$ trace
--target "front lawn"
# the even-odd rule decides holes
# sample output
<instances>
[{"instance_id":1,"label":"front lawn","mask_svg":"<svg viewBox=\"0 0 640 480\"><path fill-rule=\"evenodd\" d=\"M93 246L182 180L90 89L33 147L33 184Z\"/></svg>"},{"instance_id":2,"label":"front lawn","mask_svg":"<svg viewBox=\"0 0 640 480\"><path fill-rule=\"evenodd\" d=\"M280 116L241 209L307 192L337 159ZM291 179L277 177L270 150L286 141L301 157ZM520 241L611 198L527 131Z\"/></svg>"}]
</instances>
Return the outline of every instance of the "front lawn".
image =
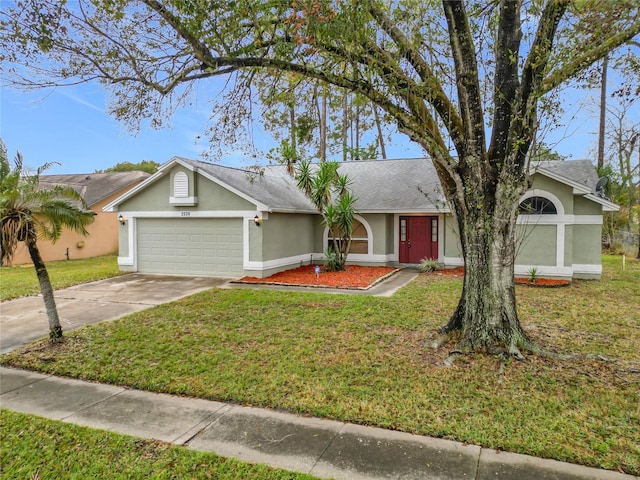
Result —
<instances>
[{"instance_id":1,"label":"front lawn","mask_svg":"<svg viewBox=\"0 0 640 480\"><path fill-rule=\"evenodd\" d=\"M280 409L465 442L498 449L640 474L640 366L639 345L640 263L630 259L622 272L619 257L605 257L603 281L577 281L569 287L548 289L518 286L520 317L533 338L558 351L585 354L568 361L531 356L524 362L510 362L504 367L497 359L479 355L467 356L453 368L442 367L450 344L434 352L428 346L454 308L461 288L461 278L425 274L390 298L238 289L215 289L108 323L90 326L68 334L66 342L58 347L40 342L2 357L2 364L143 389Z\"/></svg>"},{"instance_id":2,"label":"front lawn","mask_svg":"<svg viewBox=\"0 0 640 480\"><path fill-rule=\"evenodd\" d=\"M54 479L58 478L101 479L174 479L178 478L230 480L311 480L316 477L293 473L260 465L253 465L152 440L145 440L109 432L96 430L0 409L0 462L3 479Z\"/></svg>"},{"instance_id":3,"label":"front lawn","mask_svg":"<svg viewBox=\"0 0 640 480\"><path fill-rule=\"evenodd\" d=\"M46 262L46 266L54 289L58 289L120 275L118 268L116 256L112 255L88 259ZM33 265L19 265L21 266L0 267L0 301L3 301L29 295L35 295L41 292Z\"/></svg>"}]
</instances>

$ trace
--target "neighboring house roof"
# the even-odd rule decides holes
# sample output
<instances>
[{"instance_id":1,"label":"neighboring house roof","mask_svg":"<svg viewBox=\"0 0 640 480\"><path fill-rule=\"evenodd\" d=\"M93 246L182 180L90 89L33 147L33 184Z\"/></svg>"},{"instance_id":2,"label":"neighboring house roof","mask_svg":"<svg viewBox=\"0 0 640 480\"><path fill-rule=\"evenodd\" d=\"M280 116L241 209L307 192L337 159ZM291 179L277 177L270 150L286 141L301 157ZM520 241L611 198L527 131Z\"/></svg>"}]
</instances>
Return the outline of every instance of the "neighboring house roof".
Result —
<instances>
[{"instance_id":1,"label":"neighboring house roof","mask_svg":"<svg viewBox=\"0 0 640 480\"><path fill-rule=\"evenodd\" d=\"M57 185L65 185L71 187L83 197L88 207L90 207L114 194L132 184L137 183L149 177L149 173L138 171L133 171L129 172L94 173L90 174L71 174L41 175L39 181L40 188L51 188Z\"/></svg>"},{"instance_id":2,"label":"neighboring house roof","mask_svg":"<svg viewBox=\"0 0 640 480\"><path fill-rule=\"evenodd\" d=\"M435 168L429 158L360 161L340 163L339 171L351 180L350 188L356 199L355 210L361 213L414 212L449 212ZM259 210L285 212L315 212L313 205L297 187L295 179L288 174L284 165L271 165L247 169L229 167L178 157L174 157L159 168L158 172L105 207L106 211L112 211L121 203L160 178L175 165L179 164L202 175L254 204ZM608 207L616 205L594 194L598 178L591 162L586 160L541 162L532 166L532 171L546 176L572 187L574 192Z\"/></svg>"}]
</instances>

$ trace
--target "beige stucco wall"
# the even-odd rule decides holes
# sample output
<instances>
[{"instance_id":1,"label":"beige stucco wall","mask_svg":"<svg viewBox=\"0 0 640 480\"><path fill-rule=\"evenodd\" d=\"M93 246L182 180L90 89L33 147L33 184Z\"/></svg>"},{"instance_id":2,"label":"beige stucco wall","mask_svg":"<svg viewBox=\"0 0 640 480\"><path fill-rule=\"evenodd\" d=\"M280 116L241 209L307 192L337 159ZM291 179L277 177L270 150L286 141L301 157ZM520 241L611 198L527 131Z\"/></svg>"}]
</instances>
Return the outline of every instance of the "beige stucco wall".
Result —
<instances>
[{"instance_id":1,"label":"beige stucco wall","mask_svg":"<svg viewBox=\"0 0 640 480\"><path fill-rule=\"evenodd\" d=\"M373 255L383 255L389 253L389 240L391 239L390 251L393 252L393 230L394 226L393 219L393 215L381 214L366 214L361 216L369 226L372 232L372 238L368 238L370 242L373 241ZM388 235L390 231L392 235Z\"/></svg>"},{"instance_id":2,"label":"beige stucco wall","mask_svg":"<svg viewBox=\"0 0 640 480\"><path fill-rule=\"evenodd\" d=\"M38 247L44 261L66 260L68 251L69 259L81 259L114 254L118 253L119 243L118 237L120 225L117 218L119 214L112 212L102 212L103 207L130 189L135 184L117 192L92 206L91 210L97 214L93 223L86 228L90 235L85 237L67 229L63 230L60 239L54 244L48 241L38 240ZM32 263L26 246L21 242L17 250L12 263L13 265L28 264Z\"/></svg>"},{"instance_id":3,"label":"beige stucco wall","mask_svg":"<svg viewBox=\"0 0 640 480\"><path fill-rule=\"evenodd\" d=\"M574 203L574 215L602 215L602 206L599 204L593 201L580 196L576 196Z\"/></svg>"},{"instance_id":4,"label":"beige stucco wall","mask_svg":"<svg viewBox=\"0 0 640 480\"><path fill-rule=\"evenodd\" d=\"M445 257L462 257L462 252L460 244L460 238L455 218L451 215L444 215L444 253Z\"/></svg>"},{"instance_id":5,"label":"beige stucco wall","mask_svg":"<svg viewBox=\"0 0 640 480\"><path fill-rule=\"evenodd\" d=\"M573 253L574 247L574 225L565 225L564 228L565 239L564 246L564 253L563 266L571 266L574 261ZM595 263L600 263L600 250L596 259L598 261Z\"/></svg>"}]
</instances>

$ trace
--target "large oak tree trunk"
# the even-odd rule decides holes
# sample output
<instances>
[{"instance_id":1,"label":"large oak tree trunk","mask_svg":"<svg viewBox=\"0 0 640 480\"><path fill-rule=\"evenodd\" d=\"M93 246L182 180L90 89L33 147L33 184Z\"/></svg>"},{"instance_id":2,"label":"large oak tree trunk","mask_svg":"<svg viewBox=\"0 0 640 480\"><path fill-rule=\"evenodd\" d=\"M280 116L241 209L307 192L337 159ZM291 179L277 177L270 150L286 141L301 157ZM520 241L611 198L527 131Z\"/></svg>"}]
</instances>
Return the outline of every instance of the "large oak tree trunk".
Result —
<instances>
[{"instance_id":1,"label":"large oak tree trunk","mask_svg":"<svg viewBox=\"0 0 640 480\"><path fill-rule=\"evenodd\" d=\"M35 237L31 236L25 242L27 246L33 263L35 268L45 306L49 324L50 334L50 340L58 342L62 340L63 334L56 306L53 290L45 264L38 250Z\"/></svg>"},{"instance_id":2,"label":"large oak tree trunk","mask_svg":"<svg viewBox=\"0 0 640 480\"><path fill-rule=\"evenodd\" d=\"M454 352L459 353L478 350L494 353L506 353L522 359L521 349L532 350L534 345L521 327L517 313L514 276L515 253L516 247L515 234L518 200L523 189L524 181L518 185L499 183L491 196L488 181L466 186L467 194L464 205L459 204L461 197L454 201L456 215L465 262L465 273L462 293L456 310L446 325L441 328L440 333L448 333L458 330L462 331L462 337ZM469 202L469 198L476 198L476 202Z\"/></svg>"}]
</instances>

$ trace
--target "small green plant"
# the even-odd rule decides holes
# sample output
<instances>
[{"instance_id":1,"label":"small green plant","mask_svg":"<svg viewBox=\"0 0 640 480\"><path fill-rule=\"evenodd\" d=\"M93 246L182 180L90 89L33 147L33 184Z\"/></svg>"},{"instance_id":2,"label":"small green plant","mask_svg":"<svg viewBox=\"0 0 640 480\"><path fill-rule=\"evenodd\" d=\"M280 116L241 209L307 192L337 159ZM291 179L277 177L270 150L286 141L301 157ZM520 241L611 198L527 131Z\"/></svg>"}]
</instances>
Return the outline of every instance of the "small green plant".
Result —
<instances>
[{"instance_id":1,"label":"small green plant","mask_svg":"<svg viewBox=\"0 0 640 480\"><path fill-rule=\"evenodd\" d=\"M538 277L538 272L537 267L533 267L528 270L528 279L530 283L534 283Z\"/></svg>"},{"instance_id":2,"label":"small green plant","mask_svg":"<svg viewBox=\"0 0 640 480\"><path fill-rule=\"evenodd\" d=\"M422 259L420 263L419 270L424 273L428 273L437 270L440 266L438 262L436 260L424 258L425 259Z\"/></svg>"},{"instance_id":3,"label":"small green plant","mask_svg":"<svg viewBox=\"0 0 640 480\"><path fill-rule=\"evenodd\" d=\"M333 272L342 270L343 268L341 267L339 255L331 248L325 252L324 256L325 270L329 272Z\"/></svg>"}]
</instances>

